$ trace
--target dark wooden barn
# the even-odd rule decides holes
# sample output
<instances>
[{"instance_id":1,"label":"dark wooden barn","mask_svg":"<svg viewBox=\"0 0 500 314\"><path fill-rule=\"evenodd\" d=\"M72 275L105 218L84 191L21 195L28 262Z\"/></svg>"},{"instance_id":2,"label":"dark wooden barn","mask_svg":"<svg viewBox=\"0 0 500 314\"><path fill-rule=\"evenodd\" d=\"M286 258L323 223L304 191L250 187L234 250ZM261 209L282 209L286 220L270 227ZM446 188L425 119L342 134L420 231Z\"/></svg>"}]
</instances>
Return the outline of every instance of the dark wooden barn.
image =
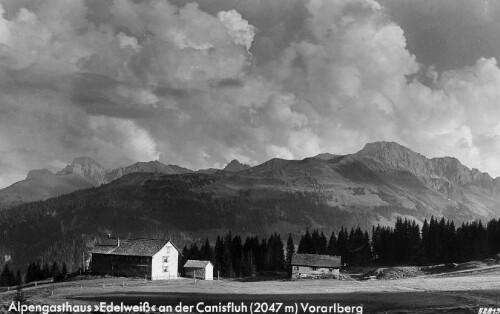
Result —
<instances>
[{"instance_id":1,"label":"dark wooden barn","mask_svg":"<svg viewBox=\"0 0 500 314\"><path fill-rule=\"evenodd\" d=\"M341 264L341 260L339 256L322 255L314 254L294 254L291 261L292 269L292 278L296 279L301 278L334 278L338 279L340 275L339 272Z\"/></svg>"}]
</instances>

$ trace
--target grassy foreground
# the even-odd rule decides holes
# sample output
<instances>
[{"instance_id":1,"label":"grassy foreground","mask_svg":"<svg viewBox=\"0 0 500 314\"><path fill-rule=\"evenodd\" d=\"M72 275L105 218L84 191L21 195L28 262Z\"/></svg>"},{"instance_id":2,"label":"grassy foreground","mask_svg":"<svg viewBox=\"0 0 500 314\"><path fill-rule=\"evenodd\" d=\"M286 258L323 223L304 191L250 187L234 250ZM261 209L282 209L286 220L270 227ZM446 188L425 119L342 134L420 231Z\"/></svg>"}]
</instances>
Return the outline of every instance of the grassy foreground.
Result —
<instances>
[{"instance_id":1,"label":"grassy foreground","mask_svg":"<svg viewBox=\"0 0 500 314\"><path fill-rule=\"evenodd\" d=\"M334 306L338 303L342 306L358 306L358 312L351 308L351 313L358 313L360 305L365 313L477 313L481 307L489 307L500 308L500 266L492 266L453 273L439 274L392 280L341 280L311 280L289 281L283 280L269 281L243 282L234 280L206 281L187 279L154 282L127 278L106 278L90 279L44 285L23 289L24 293L30 304L61 304L67 302L74 304L99 304L99 302L135 304L146 302L157 305L176 305L181 302L185 305L195 305L201 301L206 305L231 302L239 303L243 302L249 306L253 302L261 302L269 305L283 303L278 313L285 313L285 306L297 305L299 314L325 310L335 313L327 306ZM15 291L0 293L0 303L7 309L14 296ZM302 310L300 306L308 304L307 310Z\"/></svg>"}]
</instances>

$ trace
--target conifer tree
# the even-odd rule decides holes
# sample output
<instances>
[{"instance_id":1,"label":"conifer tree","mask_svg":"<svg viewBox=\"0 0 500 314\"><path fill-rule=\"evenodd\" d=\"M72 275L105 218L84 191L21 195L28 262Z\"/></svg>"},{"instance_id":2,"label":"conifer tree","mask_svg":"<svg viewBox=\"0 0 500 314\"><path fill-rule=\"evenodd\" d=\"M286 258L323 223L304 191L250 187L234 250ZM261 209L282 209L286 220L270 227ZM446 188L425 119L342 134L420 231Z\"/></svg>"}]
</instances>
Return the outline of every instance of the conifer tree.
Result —
<instances>
[{"instance_id":1,"label":"conifer tree","mask_svg":"<svg viewBox=\"0 0 500 314\"><path fill-rule=\"evenodd\" d=\"M222 275L222 270L224 262L224 247L223 240L222 240L219 235L216 240L216 241L214 249L214 273L218 272Z\"/></svg>"},{"instance_id":2,"label":"conifer tree","mask_svg":"<svg viewBox=\"0 0 500 314\"><path fill-rule=\"evenodd\" d=\"M182 252L178 258L178 265L181 266L180 270L181 276L185 276L185 269L183 266L184 266L189 258L189 250L185 244L184 246Z\"/></svg>"},{"instance_id":3,"label":"conifer tree","mask_svg":"<svg viewBox=\"0 0 500 314\"><path fill-rule=\"evenodd\" d=\"M15 280L17 286L18 284L18 286L23 284L22 280L22 276L20 271L18 268L16 275L16 279Z\"/></svg>"},{"instance_id":4,"label":"conifer tree","mask_svg":"<svg viewBox=\"0 0 500 314\"><path fill-rule=\"evenodd\" d=\"M47 262L45 262L41 272L41 278L44 279L49 278L50 276L50 270Z\"/></svg>"},{"instance_id":5,"label":"conifer tree","mask_svg":"<svg viewBox=\"0 0 500 314\"><path fill-rule=\"evenodd\" d=\"M68 274L68 270L65 262L63 262L62 267L61 274L62 280L65 280Z\"/></svg>"},{"instance_id":6,"label":"conifer tree","mask_svg":"<svg viewBox=\"0 0 500 314\"><path fill-rule=\"evenodd\" d=\"M259 271L264 270L269 270L269 263L267 253L267 244L265 239L262 239L259 248L258 248L257 267Z\"/></svg>"},{"instance_id":7,"label":"conifer tree","mask_svg":"<svg viewBox=\"0 0 500 314\"><path fill-rule=\"evenodd\" d=\"M347 230L343 228L342 226L337 240L337 244L339 252L341 256L341 263L346 265L348 256L347 257L348 249L348 235Z\"/></svg>"},{"instance_id":8,"label":"conifer tree","mask_svg":"<svg viewBox=\"0 0 500 314\"><path fill-rule=\"evenodd\" d=\"M314 250L312 246L312 239L311 234L310 234L308 229L306 229L305 235L301 237L298 248L297 253L310 253Z\"/></svg>"},{"instance_id":9,"label":"conifer tree","mask_svg":"<svg viewBox=\"0 0 500 314\"><path fill-rule=\"evenodd\" d=\"M8 264L7 262L4 266L2 273L0 275L0 286L12 286L16 285L15 281L15 276L10 268L9 262Z\"/></svg>"},{"instance_id":10,"label":"conifer tree","mask_svg":"<svg viewBox=\"0 0 500 314\"><path fill-rule=\"evenodd\" d=\"M334 256L339 255L337 242L337 238L335 234L336 233L332 231L332 233L328 242L327 250L326 254Z\"/></svg>"},{"instance_id":11,"label":"conifer tree","mask_svg":"<svg viewBox=\"0 0 500 314\"><path fill-rule=\"evenodd\" d=\"M270 270L276 271L280 271L284 270L284 260L285 260L283 243L280 235L275 232L269 239L268 248L270 259Z\"/></svg>"},{"instance_id":12,"label":"conifer tree","mask_svg":"<svg viewBox=\"0 0 500 314\"><path fill-rule=\"evenodd\" d=\"M201 254L199 249L196 243L193 243L190 247L188 253L188 258L186 259L196 260L200 260L201 258Z\"/></svg>"},{"instance_id":13,"label":"conifer tree","mask_svg":"<svg viewBox=\"0 0 500 314\"><path fill-rule=\"evenodd\" d=\"M58 278L60 275L60 271L59 266L56 261L54 261L51 268L50 272L50 276L56 278Z\"/></svg>"},{"instance_id":14,"label":"conifer tree","mask_svg":"<svg viewBox=\"0 0 500 314\"><path fill-rule=\"evenodd\" d=\"M293 240L291 233L290 233L287 241L286 250L286 267L287 275L290 279L291 278L292 272L292 267L291 263L293 255L295 251L295 248Z\"/></svg>"},{"instance_id":15,"label":"conifer tree","mask_svg":"<svg viewBox=\"0 0 500 314\"><path fill-rule=\"evenodd\" d=\"M318 242L316 254L323 254L321 255L327 254L327 240L325 234L322 232L321 232L318 239Z\"/></svg>"},{"instance_id":16,"label":"conifer tree","mask_svg":"<svg viewBox=\"0 0 500 314\"><path fill-rule=\"evenodd\" d=\"M202 246L201 251L201 255L203 260L211 260L212 258L213 253L208 238L207 238L204 245Z\"/></svg>"},{"instance_id":17,"label":"conifer tree","mask_svg":"<svg viewBox=\"0 0 500 314\"><path fill-rule=\"evenodd\" d=\"M242 275L243 253L243 248L242 241L240 236L235 236L232 241L230 250L231 254L231 258L232 266L234 273L235 277L239 277Z\"/></svg>"},{"instance_id":18,"label":"conifer tree","mask_svg":"<svg viewBox=\"0 0 500 314\"><path fill-rule=\"evenodd\" d=\"M228 232L225 237L224 239L223 246L224 247L222 264L221 271L224 276L228 277L232 277L234 276L234 272L232 262L231 250L232 242L232 237L231 232Z\"/></svg>"}]
</instances>

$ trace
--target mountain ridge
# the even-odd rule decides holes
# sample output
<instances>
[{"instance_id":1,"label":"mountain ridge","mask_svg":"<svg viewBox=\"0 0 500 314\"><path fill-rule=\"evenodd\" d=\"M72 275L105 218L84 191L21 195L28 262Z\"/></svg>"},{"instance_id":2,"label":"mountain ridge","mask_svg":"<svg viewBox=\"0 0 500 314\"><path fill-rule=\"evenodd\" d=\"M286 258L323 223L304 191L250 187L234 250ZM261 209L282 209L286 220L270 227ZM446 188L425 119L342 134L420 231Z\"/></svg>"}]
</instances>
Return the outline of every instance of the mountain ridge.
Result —
<instances>
[{"instance_id":1,"label":"mountain ridge","mask_svg":"<svg viewBox=\"0 0 500 314\"><path fill-rule=\"evenodd\" d=\"M363 180L376 180L375 175L367 173L363 174L359 173L360 169L367 166L370 171L378 173L378 181L382 177L390 181L391 175L400 176L400 172L407 172L412 175L423 184L451 196L457 193L455 185L464 188L469 185L478 186L488 189L495 193L500 192L500 178L492 178L489 174L474 168L470 169L462 164L459 160L453 157L442 157L428 158L423 155L395 142L382 142L367 143L362 149L352 154L340 155L325 153L301 160L287 160L274 158L252 167L243 164L235 159L228 163L223 170L229 172L256 173L272 171L278 174L283 167L296 163L298 168L309 160L314 160L334 164L353 164L353 159L361 161L355 171L348 174L345 166L343 174L352 177L358 171L357 177L364 176ZM89 157L78 157L63 169L55 174L46 169L34 170L29 172L26 180L39 180L31 186L19 182L15 183L16 189L10 187L0 190L0 209L26 202L45 199L57 196L80 189L109 183L125 175L135 172L148 172L160 174L173 174L196 173L213 175L221 170L211 168L195 171L175 165L166 165L158 161L138 162L131 165L112 169L105 168L98 162ZM61 181L60 186L65 186L60 191L42 186L49 183L44 183L44 176L46 181ZM64 178L71 173L81 176L81 180L77 180L75 176ZM332 177L339 176L333 170ZM24 185L27 191L20 191ZM9 195L13 190L17 190L13 195Z\"/></svg>"},{"instance_id":2,"label":"mountain ridge","mask_svg":"<svg viewBox=\"0 0 500 314\"><path fill-rule=\"evenodd\" d=\"M467 184L484 181L493 184L495 180L487 172L482 172L475 168L471 169L464 165L455 157L435 157L430 159L419 153L415 152L410 149L395 142L375 142L366 144L365 147L353 155L357 157L372 159L396 169L401 169L409 171L418 176L433 176L444 177L451 181L461 184ZM500 178L496 178L498 183Z\"/></svg>"},{"instance_id":3,"label":"mountain ridge","mask_svg":"<svg viewBox=\"0 0 500 314\"><path fill-rule=\"evenodd\" d=\"M111 232L124 237L141 236L153 236L157 234L174 233L190 239L201 239L218 235L231 230L238 230L241 234L268 235L274 232L298 234L313 228L328 232L339 230L341 226L368 229L377 224L389 226L400 216L420 223L431 217L451 219L457 223L479 219L486 220L500 216L500 191L498 181L477 170L467 168L454 158L446 157L430 159L400 145L378 143L349 155L293 160L274 158L248 169L234 172L219 170L211 174L187 171L179 174L161 173L157 170L168 166L154 162L142 163L131 168L147 170L151 172L130 172L108 183L41 201L20 205L0 212L0 243L7 243L6 247L0 247L0 255L12 255L16 261L26 262L33 258L32 254L43 256L54 242L86 236L91 238ZM40 178L58 177L42 170ZM81 178L77 173L63 175ZM34 248L32 253L27 253L27 247Z\"/></svg>"},{"instance_id":4,"label":"mountain ridge","mask_svg":"<svg viewBox=\"0 0 500 314\"><path fill-rule=\"evenodd\" d=\"M194 172L192 170L175 165L166 165L157 161L141 162L137 162L131 165L112 169L108 169L90 157L83 156L74 158L73 161L60 171L53 173L47 169L42 169L30 170L25 180L18 181L3 189L0 189L0 210L28 202L43 200L73 192L79 190L98 186L109 183L125 175L136 172L147 172L163 174L177 174Z\"/></svg>"}]
</instances>

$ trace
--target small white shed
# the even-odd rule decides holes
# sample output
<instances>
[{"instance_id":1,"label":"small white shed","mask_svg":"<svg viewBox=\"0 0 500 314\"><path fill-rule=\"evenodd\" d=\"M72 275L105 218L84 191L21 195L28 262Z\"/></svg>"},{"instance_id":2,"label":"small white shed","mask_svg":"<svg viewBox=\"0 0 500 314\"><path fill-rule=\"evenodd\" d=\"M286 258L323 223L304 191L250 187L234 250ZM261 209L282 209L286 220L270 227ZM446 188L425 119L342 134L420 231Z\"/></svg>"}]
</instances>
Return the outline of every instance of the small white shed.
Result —
<instances>
[{"instance_id":1,"label":"small white shed","mask_svg":"<svg viewBox=\"0 0 500 314\"><path fill-rule=\"evenodd\" d=\"M184 266L186 277L191 278L195 277L200 279L209 280L213 280L213 265L210 261L196 260L188 260L185 264Z\"/></svg>"}]
</instances>

